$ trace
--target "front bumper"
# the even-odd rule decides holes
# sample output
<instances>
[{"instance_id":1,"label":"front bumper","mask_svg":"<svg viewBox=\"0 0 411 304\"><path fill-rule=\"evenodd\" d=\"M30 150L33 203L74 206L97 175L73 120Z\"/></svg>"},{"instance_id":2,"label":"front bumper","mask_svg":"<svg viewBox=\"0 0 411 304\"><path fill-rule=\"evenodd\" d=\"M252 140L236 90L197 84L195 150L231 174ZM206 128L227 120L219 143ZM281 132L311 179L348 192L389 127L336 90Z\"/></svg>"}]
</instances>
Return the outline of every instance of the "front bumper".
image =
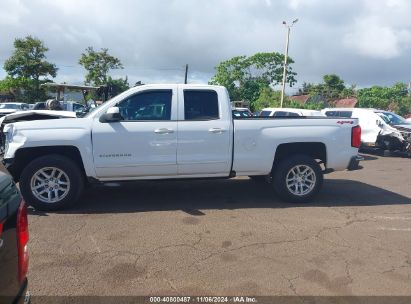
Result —
<instances>
[{"instance_id":1,"label":"front bumper","mask_svg":"<svg viewBox=\"0 0 411 304\"><path fill-rule=\"evenodd\" d=\"M347 168L347 170L352 171L361 169L363 168L359 165L360 161L364 160L363 156L357 155L352 157Z\"/></svg>"},{"instance_id":2,"label":"front bumper","mask_svg":"<svg viewBox=\"0 0 411 304\"><path fill-rule=\"evenodd\" d=\"M3 165L11 175L12 175L15 182L17 181L19 176L18 175L19 171L17 166L16 165L14 158L5 159L3 158L2 157L1 161Z\"/></svg>"}]
</instances>

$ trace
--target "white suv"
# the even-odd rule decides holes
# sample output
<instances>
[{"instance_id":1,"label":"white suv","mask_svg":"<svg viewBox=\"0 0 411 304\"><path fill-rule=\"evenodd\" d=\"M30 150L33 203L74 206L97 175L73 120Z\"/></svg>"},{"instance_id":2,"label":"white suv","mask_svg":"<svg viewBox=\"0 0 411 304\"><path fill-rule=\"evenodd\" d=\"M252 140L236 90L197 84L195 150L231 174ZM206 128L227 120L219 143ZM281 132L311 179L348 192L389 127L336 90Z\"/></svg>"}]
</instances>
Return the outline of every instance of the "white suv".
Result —
<instances>
[{"instance_id":1,"label":"white suv","mask_svg":"<svg viewBox=\"0 0 411 304\"><path fill-rule=\"evenodd\" d=\"M325 116L321 111L305 109L291 108L265 108L260 112L259 116L264 117L289 117L308 116Z\"/></svg>"}]
</instances>

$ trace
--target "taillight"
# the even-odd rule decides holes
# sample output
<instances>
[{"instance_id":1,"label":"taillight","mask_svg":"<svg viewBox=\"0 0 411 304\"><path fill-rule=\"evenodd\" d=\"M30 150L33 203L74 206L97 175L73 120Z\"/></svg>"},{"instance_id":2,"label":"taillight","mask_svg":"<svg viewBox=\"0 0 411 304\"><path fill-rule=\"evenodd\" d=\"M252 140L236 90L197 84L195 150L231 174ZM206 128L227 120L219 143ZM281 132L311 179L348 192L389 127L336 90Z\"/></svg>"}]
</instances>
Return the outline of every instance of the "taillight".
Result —
<instances>
[{"instance_id":1,"label":"taillight","mask_svg":"<svg viewBox=\"0 0 411 304\"><path fill-rule=\"evenodd\" d=\"M3 223L0 222L0 236L1 236L3 229Z\"/></svg>"},{"instance_id":2,"label":"taillight","mask_svg":"<svg viewBox=\"0 0 411 304\"><path fill-rule=\"evenodd\" d=\"M27 246L29 238L28 226L27 207L24 201L22 201L18 210L17 219L17 224L16 231L17 229L18 255L18 279L20 283L26 278L28 267L29 258L28 257L28 250Z\"/></svg>"},{"instance_id":3,"label":"taillight","mask_svg":"<svg viewBox=\"0 0 411 304\"><path fill-rule=\"evenodd\" d=\"M356 126L352 128L351 145L352 147L359 148L361 144L361 128L360 126Z\"/></svg>"}]
</instances>

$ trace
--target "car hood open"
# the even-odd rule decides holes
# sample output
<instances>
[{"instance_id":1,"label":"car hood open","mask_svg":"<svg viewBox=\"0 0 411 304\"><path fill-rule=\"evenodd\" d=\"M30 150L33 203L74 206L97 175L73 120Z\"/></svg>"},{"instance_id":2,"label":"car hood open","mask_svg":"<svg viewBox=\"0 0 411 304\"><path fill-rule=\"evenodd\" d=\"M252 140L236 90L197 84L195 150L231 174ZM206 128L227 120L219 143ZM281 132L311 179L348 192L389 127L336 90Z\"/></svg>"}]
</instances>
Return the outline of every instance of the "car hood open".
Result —
<instances>
[{"instance_id":1,"label":"car hood open","mask_svg":"<svg viewBox=\"0 0 411 304\"><path fill-rule=\"evenodd\" d=\"M73 118L77 117L75 112L66 111L44 110L29 110L27 111L21 111L10 114L0 118L0 125L7 124L7 123L19 121L30 120L30 117L41 117L42 119L46 119L47 117L54 118Z\"/></svg>"}]
</instances>

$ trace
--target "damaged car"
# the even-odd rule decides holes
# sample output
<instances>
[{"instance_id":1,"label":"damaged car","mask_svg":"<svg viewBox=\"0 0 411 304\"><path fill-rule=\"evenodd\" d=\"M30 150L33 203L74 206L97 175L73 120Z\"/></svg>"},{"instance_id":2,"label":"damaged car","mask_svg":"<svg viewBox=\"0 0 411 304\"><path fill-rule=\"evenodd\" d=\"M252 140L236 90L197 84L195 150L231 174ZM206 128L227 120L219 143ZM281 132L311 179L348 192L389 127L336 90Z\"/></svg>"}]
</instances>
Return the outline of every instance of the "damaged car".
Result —
<instances>
[{"instance_id":1,"label":"damaged car","mask_svg":"<svg viewBox=\"0 0 411 304\"><path fill-rule=\"evenodd\" d=\"M6 124L24 121L42 120L49 119L72 118L76 118L76 113L69 111L45 110L29 110L17 112L4 116L0 118L0 144L3 148L2 142L3 144L4 136L3 130ZM4 151L1 151L2 147L0 150L0 154L3 154Z\"/></svg>"},{"instance_id":2,"label":"damaged car","mask_svg":"<svg viewBox=\"0 0 411 304\"><path fill-rule=\"evenodd\" d=\"M394 150L398 150L407 152L411 152L411 122L407 121L406 119L395 113L387 111L376 111L377 115L378 115L389 125L399 131L401 136L396 140L388 140L388 145L390 142L394 142L394 145L398 148ZM392 150L391 148L387 150Z\"/></svg>"},{"instance_id":3,"label":"damaged car","mask_svg":"<svg viewBox=\"0 0 411 304\"><path fill-rule=\"evenodd\" d=\"M411 153L411 140L410 136L411 124L406 127L406 122L399 119L401 117L391 112L369 108L328 108L321 111L327 116L349 118L358 118L362 131L361 137L362 147L375 147L390 151L398 151Z\"/></svg>"}]
</instances>

